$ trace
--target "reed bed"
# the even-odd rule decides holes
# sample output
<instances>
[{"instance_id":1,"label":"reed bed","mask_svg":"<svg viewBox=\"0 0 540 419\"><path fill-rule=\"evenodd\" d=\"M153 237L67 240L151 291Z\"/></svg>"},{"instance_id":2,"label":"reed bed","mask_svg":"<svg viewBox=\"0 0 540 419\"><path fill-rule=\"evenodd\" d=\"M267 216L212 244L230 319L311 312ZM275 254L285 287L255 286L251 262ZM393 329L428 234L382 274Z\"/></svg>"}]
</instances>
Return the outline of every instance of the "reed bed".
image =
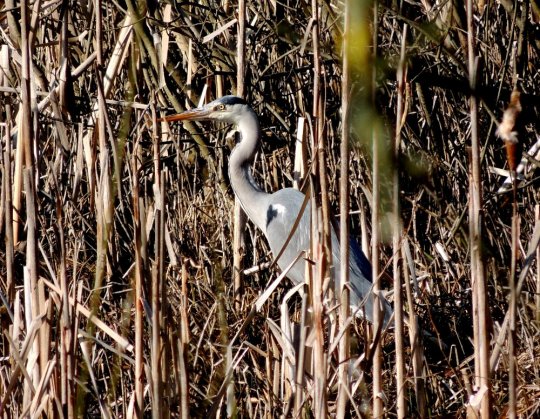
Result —
<instances>
[{"instance_id":1,"label":"reed bed","mask_svg":"<svg viewBox=\"0 0 540 419\"><path fill-rule=\"evenodd\" d=\"M540 8L537 1L399 2L278 1L254 2L204 1L197 2L23 1L4 1L0 15L0 168L1 172L0 229L5 245L0 248L0 417L5 417L395 417L535 417L540 415L540 257L539 131L540 93L538 89ZM292 287L269 263L272 257L262 234L249 222L234 233L240 217L228 179L227 159L234 141L228 126L189 124L169 126L157 119L220 96L240 92L260 117L264 145L254 167L254 175L265 191L306 184L323 211L317 222L321 233L309 257L314 264L311 284ZM330 214L340 214L341 234L354 236L374 262L377 284L396 305L396 326L382 333L349 313L347 292L322 290Z\"/></svg>"}]
</instances>

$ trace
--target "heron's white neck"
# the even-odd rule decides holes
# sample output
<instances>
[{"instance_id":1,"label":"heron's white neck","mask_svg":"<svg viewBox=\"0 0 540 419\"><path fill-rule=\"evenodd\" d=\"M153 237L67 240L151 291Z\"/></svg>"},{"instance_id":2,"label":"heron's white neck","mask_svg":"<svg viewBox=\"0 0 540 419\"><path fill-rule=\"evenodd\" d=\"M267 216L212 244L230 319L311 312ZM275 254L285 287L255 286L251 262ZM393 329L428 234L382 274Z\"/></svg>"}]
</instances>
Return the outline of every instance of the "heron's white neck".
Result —
<instances>
[{"instance_id":1,"label":"heron's white neck","mask_svg":"<svg viewBox=\"0 0 540 419\"><path fill-rule=\"evenodd\" d=\"M241 139L232 152L230 157L229 166L229 174L232 187L244 210L248 216L264 233L266 232L267 208L266 203L268 195L256 184L251 172L251 167L260 145L260 132L258 120L254 112L251 110L245 112L237 123L237 128L240 134Z\"/></svg>"}]
</instances>

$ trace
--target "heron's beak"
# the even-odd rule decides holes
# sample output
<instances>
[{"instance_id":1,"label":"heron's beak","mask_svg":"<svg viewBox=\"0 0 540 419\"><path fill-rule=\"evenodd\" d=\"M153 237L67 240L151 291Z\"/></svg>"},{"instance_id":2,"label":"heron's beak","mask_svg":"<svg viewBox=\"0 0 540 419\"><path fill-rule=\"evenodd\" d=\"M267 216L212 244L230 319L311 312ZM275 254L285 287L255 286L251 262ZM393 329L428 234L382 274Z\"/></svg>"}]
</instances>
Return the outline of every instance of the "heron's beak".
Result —
<instances>
[{"instance_id":1,"label":"heron's beak","mask_svg":"<svg viewBox=\"0 0 540 419\"><path fill-rule=\"evenodd\" d=\"M192 121L203 120L207 119L210 113L210 110L203 107L198 107L200 108L195 108L178 114L166 116L158 120L161 121L174 122L177 121Z\"/></svg>"}]
</instances>

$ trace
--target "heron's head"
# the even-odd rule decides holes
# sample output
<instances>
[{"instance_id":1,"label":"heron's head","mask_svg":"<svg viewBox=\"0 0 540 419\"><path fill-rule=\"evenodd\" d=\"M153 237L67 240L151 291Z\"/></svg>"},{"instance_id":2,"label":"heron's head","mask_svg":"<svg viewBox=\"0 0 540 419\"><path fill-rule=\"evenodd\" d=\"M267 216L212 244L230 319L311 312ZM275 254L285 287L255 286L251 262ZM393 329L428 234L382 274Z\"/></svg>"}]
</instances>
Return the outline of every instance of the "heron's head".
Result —
<instances>
[{"instance_id":1,"label":"heron's head","mask_svg":"<svg viewBox=\"0 0 540 419\"><path fill-rule=\"evenodd\" d=\"M229 95L215 100L201 107L194 108L178 114L164 117L163 120L170 122L179 121L195 121L214 120L237 124L241 121L242 117L248 113L252 113L251 109L243 99L235 96Z\"/></svg>"}]
</instances>

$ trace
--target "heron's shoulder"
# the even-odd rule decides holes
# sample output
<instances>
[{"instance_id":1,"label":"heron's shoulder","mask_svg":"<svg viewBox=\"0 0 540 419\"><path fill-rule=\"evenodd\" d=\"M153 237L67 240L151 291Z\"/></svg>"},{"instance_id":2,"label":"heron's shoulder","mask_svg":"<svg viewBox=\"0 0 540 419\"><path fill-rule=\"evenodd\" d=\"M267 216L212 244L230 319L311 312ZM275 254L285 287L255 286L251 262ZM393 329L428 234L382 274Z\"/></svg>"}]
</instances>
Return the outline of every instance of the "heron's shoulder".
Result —
<instances>
[{"instance_id":1,"label":"heron's shoulder","mask_svg":"<svg viewBox=\"0 0 540 419\"><path fill-rule=\"evenodd\" d=\"M290 222L295 220L301 208L305 198L304 194L297 190L292 188L286 188L269 195L267 205L267 227L274 222L274 228L278 228L277 224L282 224L282 228L288 228Z\"/></svg>"}]
</instances>

